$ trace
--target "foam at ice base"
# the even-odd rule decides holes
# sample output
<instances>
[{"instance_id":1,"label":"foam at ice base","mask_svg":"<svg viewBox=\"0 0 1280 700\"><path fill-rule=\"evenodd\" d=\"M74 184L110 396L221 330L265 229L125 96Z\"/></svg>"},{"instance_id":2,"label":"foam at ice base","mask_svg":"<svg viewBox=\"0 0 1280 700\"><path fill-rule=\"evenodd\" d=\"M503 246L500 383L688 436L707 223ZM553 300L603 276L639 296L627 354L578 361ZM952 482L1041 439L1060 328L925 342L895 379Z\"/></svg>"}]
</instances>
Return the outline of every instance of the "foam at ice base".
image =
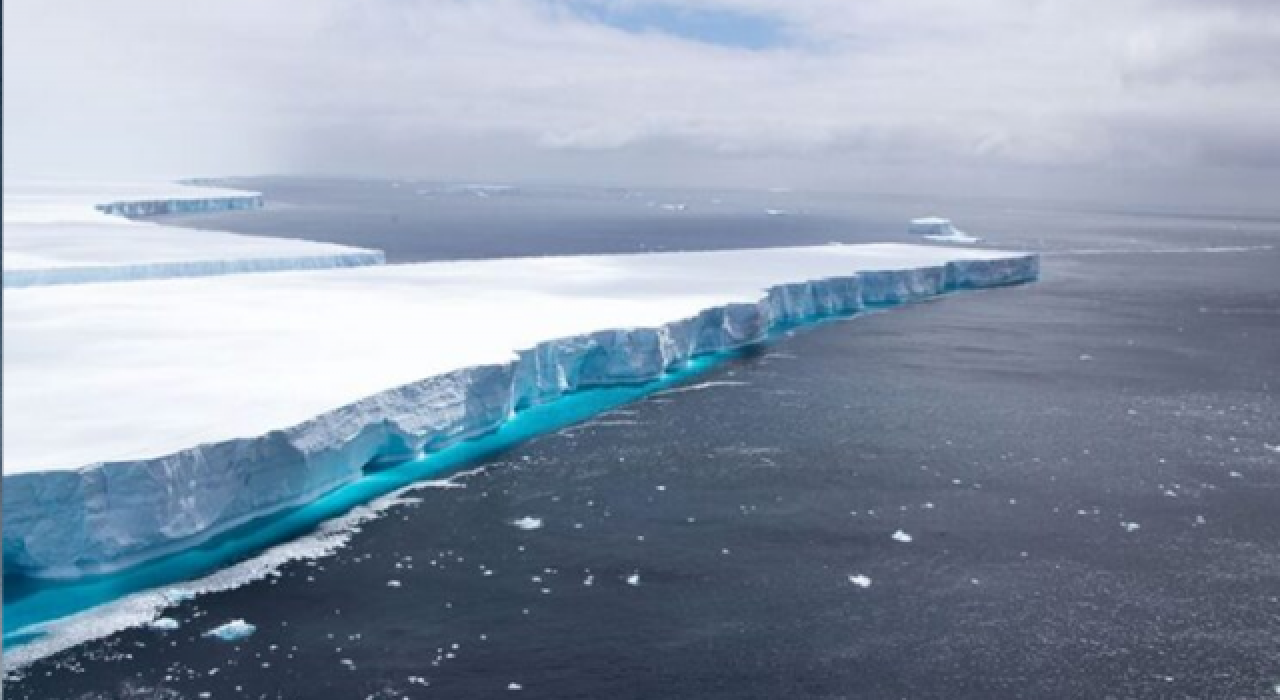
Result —
<instances>
[{"instance_id":1,"label":"foam at ice base","mask_svg":"<svg viewBox=\"0 0 1280 700\"><path fill-rule=\"evenodd\" d=\"M521 407L547 402L580 388L651 381L699 356L757 342L777 326L879 305L908 302L948 291L1014 284L1037 278L1038 258L1025 254L885 244L688 253L499 260L12 290L5 290L4 555L8 571L46 578L110 571L187 547L245 521L301 503L360 477L364 466L381 456L436 450L494 430Z\"/></svg>"}]
</instances>

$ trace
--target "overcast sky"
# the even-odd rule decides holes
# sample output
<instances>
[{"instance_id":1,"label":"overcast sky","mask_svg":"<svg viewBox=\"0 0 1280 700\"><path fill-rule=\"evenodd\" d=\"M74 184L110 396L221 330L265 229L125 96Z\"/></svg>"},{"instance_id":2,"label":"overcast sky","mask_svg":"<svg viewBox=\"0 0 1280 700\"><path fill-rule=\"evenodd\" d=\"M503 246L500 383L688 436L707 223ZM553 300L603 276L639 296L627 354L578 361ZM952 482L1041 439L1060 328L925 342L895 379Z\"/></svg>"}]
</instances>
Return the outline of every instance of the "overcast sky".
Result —
<instances>
[{"instance_id":1,"label":"overcast sky","mask_svg":"<svg viewBox=\"0 0 1280 700\"><path fill-rule=\"evenodd\" d=\"M1280 0L212 0L6 0L4 4L4 148L6 174L110 177L286 173L409 176L466 179L903 189L917 187L963 191L1015 187L1135 187L1147 194L1274 192L1280 184Z\"/></svg>"}]
</instances>

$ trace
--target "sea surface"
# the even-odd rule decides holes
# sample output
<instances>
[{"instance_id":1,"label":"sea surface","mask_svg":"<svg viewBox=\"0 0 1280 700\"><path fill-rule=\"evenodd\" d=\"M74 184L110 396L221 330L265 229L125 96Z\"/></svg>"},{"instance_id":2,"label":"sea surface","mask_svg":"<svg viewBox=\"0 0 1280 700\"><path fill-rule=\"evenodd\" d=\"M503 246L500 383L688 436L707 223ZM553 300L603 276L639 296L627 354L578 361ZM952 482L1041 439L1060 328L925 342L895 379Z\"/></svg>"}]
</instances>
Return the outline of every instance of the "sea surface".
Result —
<instances>
[{"instance_id":1,"label":"sea surface","mask_svg":"<svg viewBox=\"0 0 1280 700\"><path fill-rule=\"evenodd\" d=\"M658 386L586 393L451 455L374 474L363 492L261 527L263 541L216 543L167 569L181 580L263 563L261 549L282 540L311 552L240 586L175 603L165 611L177 630L131 629L57 653L10 676L3 691L8 698L1242 698L1280 697L1280 213L1263 211L1137 211L1097 204L838 195L781 191L735 192L472 186L408 181L257 178L224 183L264 191L265 210L167 218L174 224L383 247L392 262L522 255L703 249L905 239L907 218L938 213L997 247L1042 251L1042 279L1034 285L962 294L782 334L759 346L709 361ZM248 638L226 642L203 633L236 618L257 626ZM6 618L37 593L6 581ZM162 585L166 574L154 572L120 588Z\"/></svg>"}]
</instances>

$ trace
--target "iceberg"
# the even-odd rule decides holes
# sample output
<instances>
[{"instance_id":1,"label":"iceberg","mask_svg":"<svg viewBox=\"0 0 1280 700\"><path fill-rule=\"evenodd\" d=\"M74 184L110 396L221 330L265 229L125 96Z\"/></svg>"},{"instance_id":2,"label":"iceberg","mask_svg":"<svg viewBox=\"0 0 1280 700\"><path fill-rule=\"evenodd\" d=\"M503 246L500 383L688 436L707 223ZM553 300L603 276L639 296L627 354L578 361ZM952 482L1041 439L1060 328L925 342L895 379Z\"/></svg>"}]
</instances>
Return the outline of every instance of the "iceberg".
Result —
<instances>
[{"instance_id":1,"label":"iceberg","mask_svg":"<svg viewBox=\"0 0 1280 700\"><path fill-rule=\"evenodd\" d=\"M165 184L114 185L74 183L5 182L4 193L3 284L5 288L164 278L205 276L298 269L314 269L384 264L386 256L380 251L326 243L181 228L123 218L186 212L250 209L263 206L261 194L226 189Z\"/></svg>"},{"instance_id":2,"label":"iceberg","mask_svg":"<svg viewBox=\"0 0 1280 700\"><path fill-rule=\"evenodd\" d=\"M908 229L909 234L921 236L926 239L937 242L968 244L980 242L981 239L970 235L955 228L949 219L934 217L914 218L910 223Z\"/></svg>"},{"instance_id":3,"label":"iceberg","mask_svg":"<svg viewBox=\"0 0 1280 700\"><path fill-rule=\"evenodd\" d=\"M190 546L252 519L280 511L361 478L365 468L394 456L427 453L494 431L520 410L585 388L652 381L700 356L759 342L777 327L965 290L1024 283L1038 278L1039 260L1035 254L894 244L872 244L685 253L534 258L362 267L333 270L5 289L3 544L7 572L43 578L71 578L116 570Z\"/></svg>"},{"instance_id":4,"label":"iceberg","mask_svg":"<svg viewBox=\"0 0 1280 700\"><path fill-rule=\"evenodd\" d=\"M256 626L247 622L242 619L235 619L205 632L203 636L208 637L213 637L228 642L239 641L248 638L256 632Z\"/></svg>"},{"instance_id":5,"label":"iceberg","mask_svg":"<svg viewBox=\"0 0 1280 700\"><path fill-rule=\"evenodd\" d=\"M176 630L180 628L180 623L174 618L162 616L150 622L147 626L153 630L168 631Z\"/></svg>"}]
</instances>

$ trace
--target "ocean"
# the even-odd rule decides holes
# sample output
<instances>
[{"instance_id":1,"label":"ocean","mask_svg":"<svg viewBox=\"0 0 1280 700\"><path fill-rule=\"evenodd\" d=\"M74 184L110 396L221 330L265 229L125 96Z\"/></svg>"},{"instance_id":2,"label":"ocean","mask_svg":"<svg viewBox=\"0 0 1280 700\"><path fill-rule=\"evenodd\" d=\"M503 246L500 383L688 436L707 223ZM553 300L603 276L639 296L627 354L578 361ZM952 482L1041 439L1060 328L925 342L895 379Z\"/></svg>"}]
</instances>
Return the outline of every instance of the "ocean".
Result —
<instances>
[{"instance_id":1,"label":"ocean","mask_svg":"<svg viewBox=\"0 0 1280 700\"><path fill-rule=\"evenodd\" d=\"M170 223L379 247L395 262L543 254L604 253L904 240L907 218L939 213L996 247L1042 251L1042 281L1028 286L963 294L789 332L650 388L590 392L432 465L409 464L372 476L368 490L264 528L262 541L222 541L167 569L170 575L201 576L249 559L275 541L312 537L315 524L390 490L399 496L341 532L346 539L331 556L286 562L275 575L173 605L177 630L132 629L50 656L6 680L5 695L15 698L366 698L495 697L604 698L1265 698L1280 691L1280 212L1127 211L1099 204L921 198L811 193L484 186L381 180L254 178L225 183L265 192L267 209L166 218ZM6 619L42 594L37 587L6 581ZM228 643L202 633L235 618L257 626L253 636ZM163 566L144 580L100 584L95 596L165 582Z\"/></svg>"}]
</instances>

